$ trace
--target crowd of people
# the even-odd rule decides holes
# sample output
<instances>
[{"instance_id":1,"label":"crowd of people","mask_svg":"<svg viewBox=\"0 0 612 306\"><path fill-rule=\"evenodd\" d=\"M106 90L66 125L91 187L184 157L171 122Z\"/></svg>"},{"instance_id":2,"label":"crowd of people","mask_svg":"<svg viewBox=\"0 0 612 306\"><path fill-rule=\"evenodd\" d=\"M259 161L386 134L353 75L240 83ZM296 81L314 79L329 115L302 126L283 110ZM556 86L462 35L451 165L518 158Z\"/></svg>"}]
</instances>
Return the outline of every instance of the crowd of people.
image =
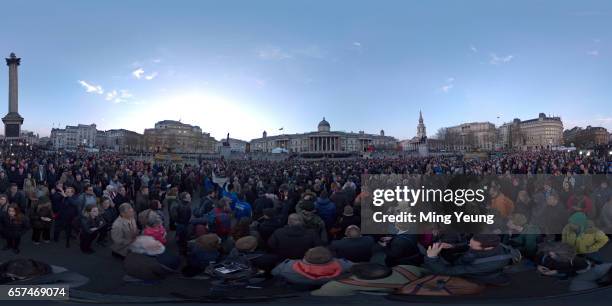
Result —
<instances>
[{"instance_id":1,"label":"crowd of people","mask_svg":"<svg viewBox=\"0 0 612 306\"><path fill-rule=\"evenodd\" d=\"M61 243L68 248L77 241L81 253L110 252L124 266L127 281L157 282L175 274L190 277L227 277L238 274L282 281L299 290L309 290L314 295L349 295L359 291L394 291L411 281L427 275L453 276L482 285L503 285L509 282L509 268L519 264L545 275L576 279L575 288L583 289L610 283L611 268L599 252L608 242L608 234L612 233L612 192L608 162L601 158L549 151L508 153L483 160L465 159L460 156L430 157L407 157L384 159L254 161L250 160L204 160L194 165L139 161L111 153L65 153L28 150L3 158L0 171L0 230L5 243L3 250L19 253L22 238L30 232L32 242L43 252L47 243ZM396 223L394 235L365 235L361 233L362 179L363 174L461 174L497 177L487 197L487 207L505 221L496 234L446 232L433 227L429 233L412 235L402 223ZM554 178L532 185L529 177L544 174ZM560 225L556 235L545 235L555 230L545 227ZM255 274L240 274L245 266ZM549 223L533 222L547 218Z\"/></svg>"}]
</instances>

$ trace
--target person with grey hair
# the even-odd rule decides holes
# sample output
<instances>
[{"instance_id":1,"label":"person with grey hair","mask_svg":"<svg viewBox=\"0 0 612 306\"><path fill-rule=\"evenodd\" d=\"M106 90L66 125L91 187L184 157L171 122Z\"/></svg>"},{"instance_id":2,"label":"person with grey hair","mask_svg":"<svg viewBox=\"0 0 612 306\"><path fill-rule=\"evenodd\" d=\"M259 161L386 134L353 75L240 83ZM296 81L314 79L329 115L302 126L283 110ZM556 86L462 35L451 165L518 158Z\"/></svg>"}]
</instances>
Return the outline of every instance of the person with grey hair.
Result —
<instances>
[{"instance_id":1,"label":"person with grey hair","mask_svg":"<svg viewBox=\"0 0 612 306\"><path fill-rule=\"evenodd\" d=\"M127 248L134 240L138 235L138 230L135 218L134 217L134 210L130 203L124 203L119 206L119 216L113 223L111 230L111 235L112 243L111 247L113 256L123 259L127 254Z\"/></svg>"},{"instance_id":2,"label":"person with grey hair","mask_svg":"<svg viewBox=\"0 0 612 306\"><path fill-rule=\"evenodd\" d=\"M309 249L323 244L317 235L313 230L305 228L303 218L298 214L290 214L288 218L288 223L285 227L275 230L268 240L268 245L270 248L272 253L278 256L280 260L289 259L301 259L308 250Z\"/></svg>"},{"instance_id":3,"label":"person with grey hair","mask_svg":"<svg viewBox=\"0 0 612 306\"><path fill-rule=\"evenodd\" d=\"M148 215L147 221L145 227L143 231L143 235L151 236L151 237L165 245L167 241L166 238L167 233L163 225L163 220L157 213L152 213Z\"/></svg>"}]
</instances>

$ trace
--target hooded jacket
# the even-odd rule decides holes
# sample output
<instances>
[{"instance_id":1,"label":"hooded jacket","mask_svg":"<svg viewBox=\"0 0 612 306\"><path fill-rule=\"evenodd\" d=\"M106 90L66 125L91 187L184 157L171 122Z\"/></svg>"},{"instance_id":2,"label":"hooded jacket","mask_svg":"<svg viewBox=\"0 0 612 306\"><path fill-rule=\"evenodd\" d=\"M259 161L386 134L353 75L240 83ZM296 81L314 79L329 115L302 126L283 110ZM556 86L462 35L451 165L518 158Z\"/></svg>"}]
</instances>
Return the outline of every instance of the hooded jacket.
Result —
<instances>
[{"instance_id":1,"label":"hooded jacket","mask_svg":"<svg viewBox=\"0 0 612 306\"><path fill-rule=\"evenodd\" d=\"M606 244L609 239L605 233L595 227L591 221L589 221L587 227L581 232L576 230L575 226L569 224L564 227L562 234L562 241L572 246L576 249L577 254L586 254L596 252Z\"/></svg>"},{"instance_id":2,"label":"hooded jacket","mask_svg":"<svg viewBox=\"0 0 612 306\"><path fill-rule=\"evenodd\" d=\"M352 262L342 259L334 259L328 263L322 264L312 264L302 260L285 260L272 270L272 275L276 276L293 285L304 286L309 289L313 289L313 287L318 287L333 279L343 276L348 269L352 266Z\"/></svg>"},{"instance_id":3,"label":"hooded jacket","mask_svg":"<svg viewBox=\"0 0 612 306\"><path fill-rule=\"evenodd\" d=\"M499 284L508 282L507 276L503 272L503 268L509 264L510 260L499 260L480 263L473 263L476 259L489 257L506 254L506 250L500 245L490 250L479 251L469 250L451 264L447 262L440 256L432 257L425 256L424 267L429 270L434 274L453 276L459 276L486 284Z\"/></svg>"},{"instance_id":4,"label":"hooded jacket","mask_svg":"<svg viewBox=\"0 0 612 306\"><path fill-rule=\"evenodd\" d=\"M319 197L315 204L316 213L324 222L327 229L331 228L334 224L336 220L336 204L332 202L329 198L323 198Z\"/></svg>"}]
</instances>

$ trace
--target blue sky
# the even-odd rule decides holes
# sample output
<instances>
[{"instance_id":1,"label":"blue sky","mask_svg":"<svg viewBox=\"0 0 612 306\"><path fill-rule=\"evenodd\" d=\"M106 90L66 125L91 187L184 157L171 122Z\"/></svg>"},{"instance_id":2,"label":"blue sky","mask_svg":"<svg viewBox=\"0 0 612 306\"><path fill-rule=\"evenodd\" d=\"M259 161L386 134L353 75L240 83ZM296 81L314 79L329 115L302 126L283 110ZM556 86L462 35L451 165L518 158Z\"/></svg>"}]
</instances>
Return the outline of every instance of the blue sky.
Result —
<instances>
[{"instance_id":1,"label":"blue sky","mask_svg":"<svg viewBox=\"0 0 612 306\"><path fill-rule=\"evenodd\" d=\"M11 1L2 3L3 12L1 22L0 54L5 57L12 51L22 58L20 69L20 112L25 118L23 128L48 136L52 126L82 123L96 123L99 129L126 128L140 132L162 119L173 119L199 125L218 139L229 132L233 137L245 139L260 137L263 129L273 136L281 126L288 133L312 131L324 115L334 130L378 132L383 128L388 134L403 139L415 136L419 108L423 112L429 135L441 127L471 121L489 121L499 124L517 117L524 119L535 118L539 112L561 116L566 127L594 125L612 128L612 1L606 1L201 1ZM7 66L0 73L0 84L7 84ZM8 85L0 85L0 97L6 100Z\"/></svg>"}]
</instances>

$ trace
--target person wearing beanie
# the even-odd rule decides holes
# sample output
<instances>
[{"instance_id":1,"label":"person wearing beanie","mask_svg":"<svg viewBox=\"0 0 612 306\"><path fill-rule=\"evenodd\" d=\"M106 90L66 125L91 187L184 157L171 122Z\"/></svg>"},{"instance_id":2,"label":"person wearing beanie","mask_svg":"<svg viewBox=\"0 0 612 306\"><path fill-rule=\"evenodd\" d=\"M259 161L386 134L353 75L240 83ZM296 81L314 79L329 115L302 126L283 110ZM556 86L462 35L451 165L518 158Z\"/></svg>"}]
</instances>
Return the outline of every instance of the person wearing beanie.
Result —
<instances>
[{"instance_id":1,"label":"person wearing beanie","mask_svg":"<svg viewBox=\"0 0 612 306\"><path fill-rule=\"evenodd\" d=\"M371 259L375 242L373 238L369 236L362 236L360 228L355 225L349 225L345 231L345 238L333 241L330 246L330 250L334 253L337 258L343 258L356 263L361 262L367 262Z\"/></svg>"},{"instance_id":2,"label":"person wearing beanie","mask_svg":"<svg viewBox=\"0 0 612 306\"><path fill-rule=\"evenodd\" d=\"M327 248L319 246L309 249L301 260L286 260L281 263L272 270L272 275L281 279L290 285L295 289L308 290L316 289L331 280L344 277L348 270L352 266L352 262L342 259L338 259L334 258L331 252Z\"/></svg>"},{"instance_id":3,"label":"person wearing beanie","mask_svg":"<svg viewBox=\"0 0 612 306\"><path fill-rule=\"evenodd\" d=\"M53 213L50 200L48 196L43 196L38 199L38 205L30 210L30 220L32 228L32 240L35 245L37 245L40 243L41 235L44 243L49 243L50 239L50 234L53 223Z\"/></svg>"},{"instance_id":4,"label":"person wearing beanie","mask_svg":"<svg viewBox=\"0 0 612 306\"><path fill-rule=\"evenodd\" d=\"M326 226L325 222L317 215L315 203L311 199L312 195L308 194L305 196L303 196L304 200L300 201L296 206L296 212L302 217L305 228L313 230L318 235L320 240L324 243L327 243L328 240Z\"/></svg>"},{"instance_id":5,"label":"person wearing beanie","mask_svg":"<svg viewBox=\"0 0 612 306\"><path fill-rule=\"evenodd\" d=\"M241 238L236 241L234 247L230 252L227 259L234 258L244 258L255 268L260 271L264 271L267 275L274 268L277 262L277 257L271 254L267 254L264 252L257 250L259 243L257 238L253 236L246 236Z\"/></svg>"},{"instance_id":6,"label":"person wearing beanie","mask_svg":"<svg viewBox=\"0 0 612 306\"><path fill-rule=\"evenodd\" d=\"M511 261L510 257L504 257L500 256L499 259L479 262L479 259L490 258L495 258L499 255L508 255L508 251L501 245L499 235L478 234L473 236L469 243L469 250L450 264L439 255L443 249L453 248L452 245L445 243L435 243L427 249L426 255L423 267L427 269L433 274L453 276L460 276L480 283L496 285L506 284L509 280L507 276L503 273L503 268L508 265Z\"/></svg>"},{"instance_id":7,"label":"person wearing beanie","mask_svg":"<svg viewBox=\"0 0 612 306\"><path fill-rule=\"evenodd\" d=\"M351 275L346 278L329 281L320 288L311 292L312 296L350 296L355 295L361 292L386 293L392 293L406 284L411 281L420 278L425 274L426 270L412 265L402 265L391 268L381 264L371 263L359 263L353 265L349 270Z\"/></svg>"},{"instance_id":8,"label":"person wearing beanie","mask_svg":"<svg viewBox=\"0 0 612 306\"><path fill-rule=\"evenodd\" d=\"M583 254L599 262L599 257L597 253L608 241L609 239L606 234L595 226L593 222L589 220L585 213L581 212L573 213L568 220L569 223L563 228L562 235L562 242L566 243L572 246L576 249L577 254Z\"/></svg>"}]
</instances>

